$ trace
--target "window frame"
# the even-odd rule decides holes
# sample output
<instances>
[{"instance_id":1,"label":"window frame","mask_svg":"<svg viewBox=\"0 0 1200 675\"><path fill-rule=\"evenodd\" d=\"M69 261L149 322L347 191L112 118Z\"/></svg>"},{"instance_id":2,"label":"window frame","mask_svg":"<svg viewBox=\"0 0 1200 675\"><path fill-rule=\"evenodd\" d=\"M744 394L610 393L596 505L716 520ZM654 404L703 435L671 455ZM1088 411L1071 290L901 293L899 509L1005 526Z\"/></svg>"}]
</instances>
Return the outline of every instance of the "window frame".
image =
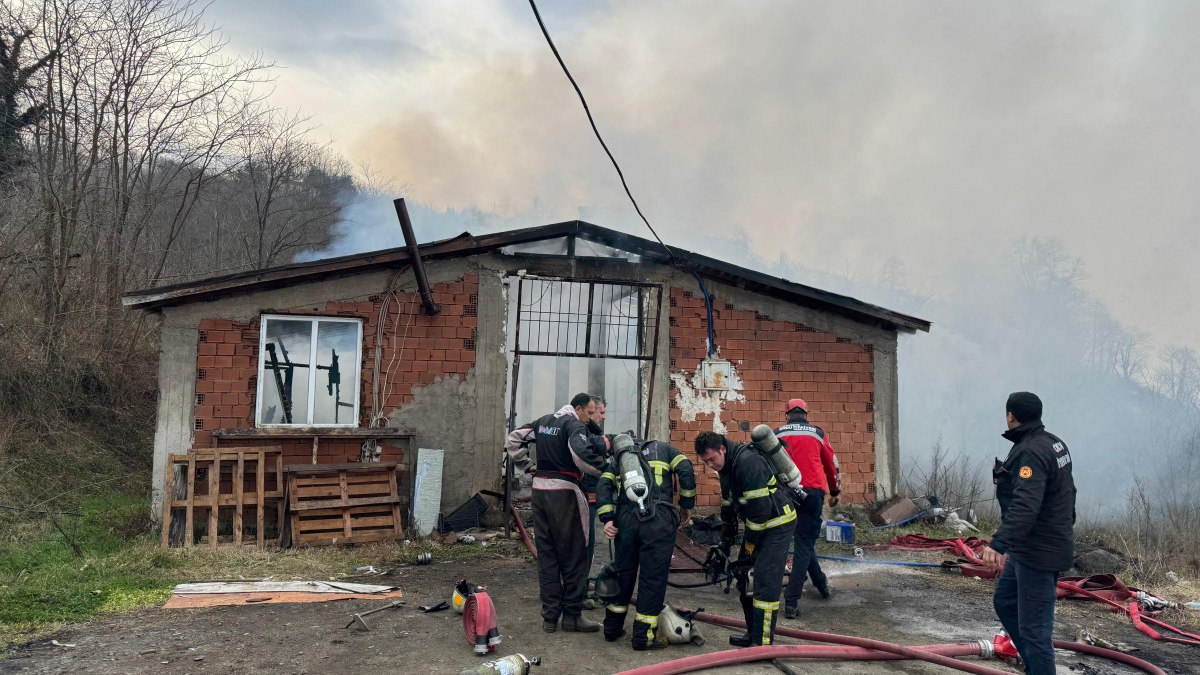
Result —
<instances>
[{"instance_id":1,"label":"window frame","mask_svg":"<svg viewBox=\"0 0 1200 675\"><path fill-rule=\"evenodd\" d=\"M257 379L254 424L254 428L359 428L364 351L363 344L364 320L360 318L313 315L262 314L260 318L260 336L258 351ZM318 371L316 367L317 335L320 322L354 323L357 327L357 347L358 357L355 363L355 383L353 389L353 415L350 423L262 423L261 418L263 399L263 388L266 382L264 351L265 353L266 325L269 320L307 321L311 324L309 362L308 400L305 420L312 420L315 409L316 376Z\"/></svg>"}]
</instances>

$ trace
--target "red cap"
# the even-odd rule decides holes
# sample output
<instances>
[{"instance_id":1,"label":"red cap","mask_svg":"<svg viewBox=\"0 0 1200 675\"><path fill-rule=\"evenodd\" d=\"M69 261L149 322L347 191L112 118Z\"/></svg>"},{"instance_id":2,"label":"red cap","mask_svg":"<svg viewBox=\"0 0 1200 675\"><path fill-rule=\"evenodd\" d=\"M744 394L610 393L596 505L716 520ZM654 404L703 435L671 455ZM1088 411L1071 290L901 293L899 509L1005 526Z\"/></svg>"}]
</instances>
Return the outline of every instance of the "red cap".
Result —
<instances>
[{"instance_id":1,"label":"red cap","mask_svg":"<svg viewBox=\"0 0 1200 675\"><path fill-rule=\"evenodd\" d=\"M786 411L790 412L792 410L798 408L806 412L808 411L807 404L804 399L799 398L795 398L788 401Z\"/></svg>"}]
</instances>

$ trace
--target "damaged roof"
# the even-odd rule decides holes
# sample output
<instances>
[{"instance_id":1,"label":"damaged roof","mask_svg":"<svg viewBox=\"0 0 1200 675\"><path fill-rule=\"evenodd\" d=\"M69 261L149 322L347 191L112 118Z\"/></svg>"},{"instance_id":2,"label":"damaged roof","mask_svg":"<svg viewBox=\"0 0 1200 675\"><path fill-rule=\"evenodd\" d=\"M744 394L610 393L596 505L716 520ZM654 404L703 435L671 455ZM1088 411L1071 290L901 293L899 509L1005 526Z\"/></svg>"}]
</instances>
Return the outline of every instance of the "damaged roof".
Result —
<instances>
[{"instance_id":1,"label":"damaged roof","mask_svg":"<svg viewBox=\"0 0 1200 675\"><path fill-rule=\"evenodd\" d=\"M686 261L688 271L694 271L705 277L805 306L848 316L858 321L906 332L928 331L931 325L929 321L860 301L853 298L797 283L674 247L675 261L670 258L659 243L578 220L478 236L464 233L452 238L420 244L420 256L426 261L467 256L495 251L505 247L564 237L576 236L637 255L647 262L680 267L679 261ZM405 246L377 251L291 264L131 292L122 297L124 306L135 309L152 310L163 307L209 300L236 294L281 287L379 269L389 269L408 262L409 256Z\"/></svg>"}]
</instances>

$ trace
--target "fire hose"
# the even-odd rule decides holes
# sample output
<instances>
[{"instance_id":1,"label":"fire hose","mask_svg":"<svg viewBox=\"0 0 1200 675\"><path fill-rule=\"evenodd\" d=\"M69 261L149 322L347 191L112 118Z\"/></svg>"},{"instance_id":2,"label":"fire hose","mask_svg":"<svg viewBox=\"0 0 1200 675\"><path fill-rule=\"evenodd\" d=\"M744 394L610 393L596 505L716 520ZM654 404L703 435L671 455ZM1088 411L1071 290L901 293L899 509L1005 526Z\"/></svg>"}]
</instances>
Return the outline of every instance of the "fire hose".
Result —
<instances>
[{"instance_id":1,"label":"fire hose","mask_svg":"<svg viewBox=\"0 0 1200 675\"><path fill-rule=\"evenodd\" d=\"M482 591L476 591L467 596L463 608L463 622L464 632L468 643L472 645L476 654L483 655L493 652L501 640L498 630L498 623L496 609L489 595Z\"/></svg>"},{"instance_id":2,"label":"fire hose","mask_svg":"<svg viewBox=\"0 0 1200 675\"><path fill-rule=\"evenodd\" d=\"M619 675L668 675L691 672L719 666L782 658L836 659L841 660L920 660L967 672L989 675L1008 675L1004 671L950 658L957 656L994 656L994 648L986 641L970 643L907 647L864 638L792 629L780 627L775 630L777 635L833 644L813 645L777 645L725 651L693 656L626 671ZM1154 675L1167 675L1164 671L1149 663L1130 655L1089 645L1055 640L1054 647L1118 661ZM745 621L698 611L691 619L734 628L745 628Z\"/></svg>"}]
</instances>

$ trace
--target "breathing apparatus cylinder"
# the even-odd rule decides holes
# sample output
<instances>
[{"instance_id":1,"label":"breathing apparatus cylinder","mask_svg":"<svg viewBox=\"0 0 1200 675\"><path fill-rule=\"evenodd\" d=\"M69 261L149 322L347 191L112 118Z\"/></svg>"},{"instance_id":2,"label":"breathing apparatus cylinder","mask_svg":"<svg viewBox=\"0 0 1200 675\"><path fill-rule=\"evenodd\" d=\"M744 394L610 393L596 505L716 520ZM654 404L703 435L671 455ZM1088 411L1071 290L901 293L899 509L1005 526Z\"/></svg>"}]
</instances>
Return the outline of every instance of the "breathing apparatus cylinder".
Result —
<instances>
[{"instance_id":1,"label":"breathing apparatus cylinder","mask_svg":"<svg viewBox=\"0 0 1200 675\"><path fill-rule=\"evenodd\" d=\"M625 492L626 497L631 501L637 503L640 515L645 516L649 511L647 501L650 495L650 489L647 481L638 449L632 438L626 434L619 434L614 438L613 447Z\"/></svg>"},{"instance_id":2,"label":"breathing apparatus cylinder","mask_svg":"<svg viewBox=\"0 0 1200 675\"><path fill-rule=\"evenodd\" d=\"M776 473L788 487L795 491L800 498L804 499L805 493L801 486L801 473L788 454L784 445L777 437L771 428L763 423L752 429L751 438L756 447L771 463Z\"/></svg>"}]
</instances>

